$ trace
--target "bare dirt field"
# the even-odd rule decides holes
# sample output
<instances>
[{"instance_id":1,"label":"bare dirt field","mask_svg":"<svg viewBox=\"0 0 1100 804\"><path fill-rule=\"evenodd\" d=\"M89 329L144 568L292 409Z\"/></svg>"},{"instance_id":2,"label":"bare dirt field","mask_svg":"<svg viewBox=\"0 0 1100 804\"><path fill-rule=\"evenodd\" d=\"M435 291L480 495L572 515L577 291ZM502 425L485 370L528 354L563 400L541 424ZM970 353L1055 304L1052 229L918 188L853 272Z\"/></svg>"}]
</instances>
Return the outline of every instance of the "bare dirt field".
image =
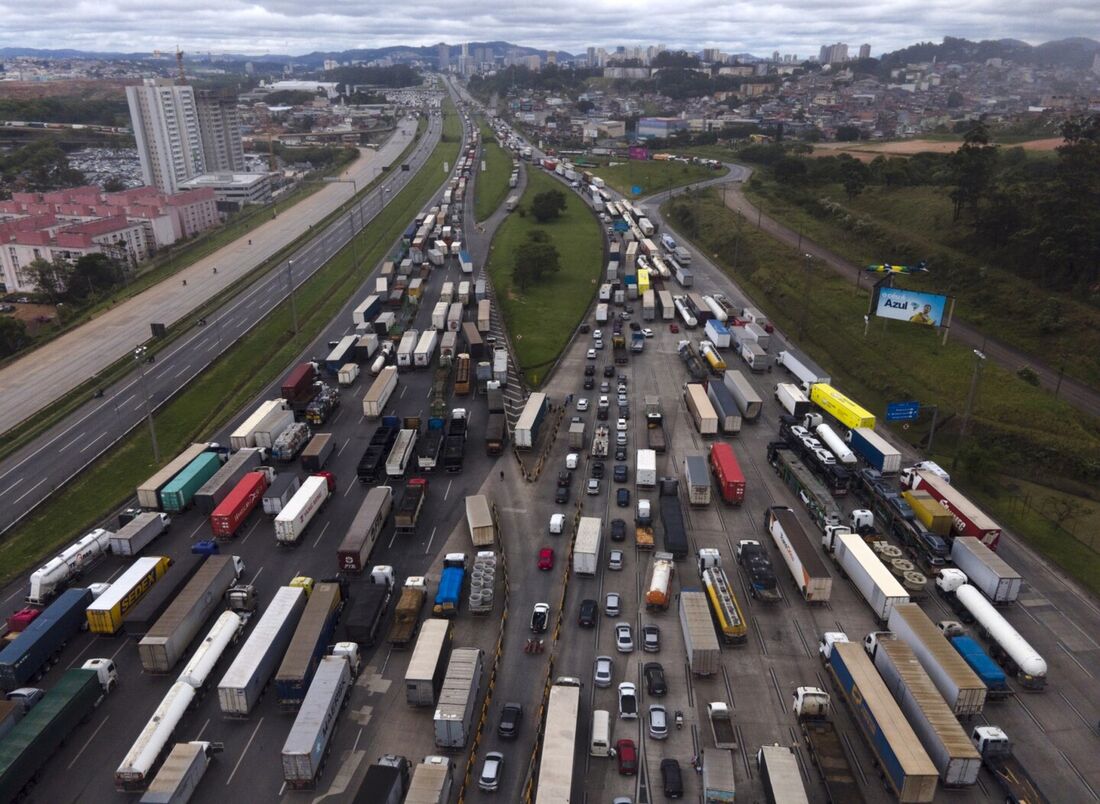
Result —
<instances>
[{"instance_id":1,"label":"bare dirt field","mask_svg":"<svg viewBox=\"0 0 1100 804\"><path fill-rule=\"evenodd\" d=\"M14 303L15 311L3 315L9 315L23 321L26 325L28 334L35 335L39 329L52 323L57 313L56 308L52 305L21 303Z\"/></svg>"},{"instance_id":2,"label":"bare dirt field","mask_svg":"<svg viewBox=\"0 0 1100 804\"><path fill-rule=\"evenodd\" d=\"M960 147L962 141L950 141L916 139L910 140L883 142L865 142L851 143L839 142L818 144L814 146L814 156L836 155L843 152L863 161L869 161L879 155L908 156L922 152L943 153L952 153ZM1012 147L1021 147L1026 150L1041 151L1052 151L1064 142L1062 138L1056 137L1016 143Z\"/></svg>"}]
</instances>

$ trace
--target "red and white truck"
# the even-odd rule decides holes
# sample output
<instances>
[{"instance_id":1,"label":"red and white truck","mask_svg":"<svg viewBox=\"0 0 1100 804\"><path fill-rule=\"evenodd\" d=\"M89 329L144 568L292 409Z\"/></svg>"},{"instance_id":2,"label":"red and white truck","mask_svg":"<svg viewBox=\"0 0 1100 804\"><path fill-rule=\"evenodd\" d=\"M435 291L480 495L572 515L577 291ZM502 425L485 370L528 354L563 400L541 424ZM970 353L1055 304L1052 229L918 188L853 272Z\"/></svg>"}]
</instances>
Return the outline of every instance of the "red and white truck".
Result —
<instances>
[{"instance_id":1,"label":"red and white truck","mask_svg":"<svg viewBox=\"0 0 1100 804\"><path fill-rule=\"evenodd\" d=\"M982 511L977 506L941 477L928 470L910 467L903 470L900 476L900 481L903 488L926 491L941 503L951 514L954 521L952 529L953 535L975 537L991 549L996 550L1002 530L1000 525Z\"/></svg>"}]
</instances>

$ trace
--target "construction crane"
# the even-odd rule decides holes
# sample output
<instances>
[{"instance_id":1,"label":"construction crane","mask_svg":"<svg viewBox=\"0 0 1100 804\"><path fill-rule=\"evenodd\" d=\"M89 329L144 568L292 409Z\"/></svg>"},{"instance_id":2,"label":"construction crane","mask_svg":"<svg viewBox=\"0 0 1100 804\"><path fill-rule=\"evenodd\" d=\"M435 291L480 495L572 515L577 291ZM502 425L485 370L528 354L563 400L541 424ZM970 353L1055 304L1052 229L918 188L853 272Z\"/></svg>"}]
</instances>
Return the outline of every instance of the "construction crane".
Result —
<instances>
[{"instance_id":1,"label":"construction crane","mask_svg":"<svg viewBox=\"0 0 1100 804\"><path fill-rule=\"evenodd\" d=\"M181 85L186 84L186 78L183 63L184 52L177 45L176 52L176 57L178 72L178 78Z\"/></svg>"}]
</instances>

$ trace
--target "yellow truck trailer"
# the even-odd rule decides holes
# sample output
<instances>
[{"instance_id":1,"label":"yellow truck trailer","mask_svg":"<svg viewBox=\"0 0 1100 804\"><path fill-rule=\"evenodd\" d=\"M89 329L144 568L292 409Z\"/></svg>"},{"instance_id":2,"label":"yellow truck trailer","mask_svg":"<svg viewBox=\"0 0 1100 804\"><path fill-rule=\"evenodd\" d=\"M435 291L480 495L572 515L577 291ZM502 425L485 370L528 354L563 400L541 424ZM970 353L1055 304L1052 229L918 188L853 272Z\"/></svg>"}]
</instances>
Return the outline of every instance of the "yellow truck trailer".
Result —
<instances>
[{"instance_id":1,"label":"yellow truck trailer","mask_svg":"<svg viewBox=\"0 0 1100 804\"><path fill-rule=\"evenodd\" d=\"M810 393L810 398L812 402L850 429L859 428L867 428L874 429L876 417L827 383L816 383L811 386Z\"/></svg>"},{"instance_id":2,"label":"yellow truck trailer","mask_svg":"<svg viewBox=\"0 0 1100 804\"><path fill-rule=\"evenodd\" d=\"M121 628L124 616L140 601L153 585L165 574L171 563L171 559L165 556L152 556L138 559L104 592L88 607L86 614L90 630L95 633L113 635Z\"/></svg>"}]
</instances>

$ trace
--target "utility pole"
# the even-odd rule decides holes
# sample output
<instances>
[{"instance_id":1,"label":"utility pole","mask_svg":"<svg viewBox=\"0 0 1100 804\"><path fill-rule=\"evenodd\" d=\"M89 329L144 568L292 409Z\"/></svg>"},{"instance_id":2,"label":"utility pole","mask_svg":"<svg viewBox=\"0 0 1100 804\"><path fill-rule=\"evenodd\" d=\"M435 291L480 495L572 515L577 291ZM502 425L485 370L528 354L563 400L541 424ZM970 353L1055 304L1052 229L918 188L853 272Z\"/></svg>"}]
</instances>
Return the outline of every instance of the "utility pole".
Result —
<instances>
[{"instance_id":1,"label":"utility pole","mask_svg":"<svg viewBox=\"0 0 1100 804\"><path fill-rule=\"evenodd\" d=\"M134 350L133 356L139 367L140 377L146 415L150 433L155 464L160 466L159 449L148 390L144 366L146 362L147 347L141 346Z\"/></svg>"},{"instance_id":2,"label":"utility pole","mask_svg":"<svg viewBox=\"0 0 1100 804\"><path fill-rule=\"evenodd\" d=\"M288 294L290 298L293 318L294 334L297 335L299 331L299 327L298 316L296 306L295 290L293 280L293 273L292 268L294 260L288 258L287 268Z\"/></svg>"},{"instance_id":3,"label":"utility pole","mask_svg":"<svg viewBox=\"0 0 1100 804\"><path fill-rule=\"evenodd\" d=\"M975 362L965 410L960 428L960 432L952 464L952 472L957 469L959 458L968 428L969 420L975 400L983 366L986 356L982 351L974 348Z\"/></svg>"},{"instance_id":4,"label":"utility pole","mask_svg":"<svg viewBox=\"0 0 1100 804\"><path fill-rule=\"evenodd\" d=\"M358 267L358 260L356 242L356 236L359 230L355 226L354 217L356 206L359 206L360 212L360 230L363 222L361 205L357 203L358 190L356 178L344 179L332 177L325 177L325 183L350 183L353 187L352 206L349 207L348 218L351 231L350 241L353 257L353 264Z\"/></svg>"},{"instance_id":5,"label":"utility pole","mask_svg":"<svg viewBox=\"0 0 1100 804\"><path fill-rule=\"evenodd\" d=\"M813 257L808 253L804 253L805 260L802 307L798 333L798 340L801 342L804 336L810 302L809 293L810 268Z\"/></svg>"}]
</instances>

